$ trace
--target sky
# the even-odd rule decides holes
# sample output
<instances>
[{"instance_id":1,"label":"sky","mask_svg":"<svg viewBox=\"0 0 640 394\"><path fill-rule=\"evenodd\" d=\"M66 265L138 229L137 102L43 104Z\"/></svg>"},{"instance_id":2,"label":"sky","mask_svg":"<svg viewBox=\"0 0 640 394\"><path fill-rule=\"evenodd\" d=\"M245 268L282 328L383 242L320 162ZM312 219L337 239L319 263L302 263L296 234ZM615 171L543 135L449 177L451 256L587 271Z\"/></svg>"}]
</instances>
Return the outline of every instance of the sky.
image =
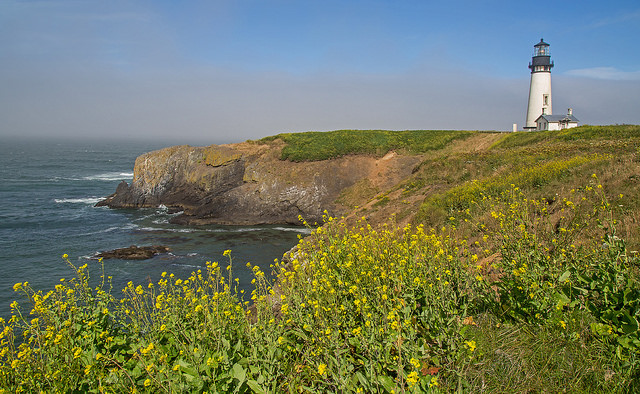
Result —
<instances>
[{"instance_id":1,"label":"sky","mask_svg":"<svg viewBox=\"0 0 640 394\"><path fill-rule=\"evenodd\" d=\"M437 1L357 0L211 0L207 1L129 0L92 1L76 0L0 0L0 136L149 139L212 143L237 142L286 132L319 131L343 129L432 129L511 130L513 122L521 128L525 122L533 46L543 37L551 49L553 114L564 114L570 106L581 124L640 124L640 1L592 0L551 2L446 0Z\"/></svg>"}]
</instances>

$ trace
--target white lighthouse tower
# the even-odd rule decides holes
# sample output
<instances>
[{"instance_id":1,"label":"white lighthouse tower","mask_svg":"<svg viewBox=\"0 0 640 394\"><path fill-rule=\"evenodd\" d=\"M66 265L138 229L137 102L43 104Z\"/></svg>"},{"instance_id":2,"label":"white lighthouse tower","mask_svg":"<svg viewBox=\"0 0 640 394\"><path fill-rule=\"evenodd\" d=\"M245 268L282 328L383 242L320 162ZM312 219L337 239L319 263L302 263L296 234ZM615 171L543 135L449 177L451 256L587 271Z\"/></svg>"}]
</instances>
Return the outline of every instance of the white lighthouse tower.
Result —
<instances>
[{"instance_id":1,"label":"white lighthouse tower","mask_svg":"<svg viewBox=\"0 0 640 394\"><path fill-rule=\"evenodd\" d=\"M554 65L550 58L549 44L545 43L542 38L539 43L535 45L532 60L528 67L531 69L531 76L529 96L526 123L524 128L531 130L536 129L536 119L541 115L552 115L551 82L551 69Z\"/></svg>"}]
</instances>

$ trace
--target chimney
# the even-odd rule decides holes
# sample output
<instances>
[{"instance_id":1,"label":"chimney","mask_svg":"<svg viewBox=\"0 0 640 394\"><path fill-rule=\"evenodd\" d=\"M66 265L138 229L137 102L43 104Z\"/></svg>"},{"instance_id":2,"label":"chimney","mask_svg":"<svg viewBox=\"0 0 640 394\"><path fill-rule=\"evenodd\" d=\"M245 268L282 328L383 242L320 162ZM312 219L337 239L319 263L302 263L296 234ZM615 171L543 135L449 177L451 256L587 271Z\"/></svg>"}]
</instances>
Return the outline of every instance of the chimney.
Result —
<instances>
[{"instance_id":1,"label":"chimney","mask_svg":"<svg viewBox=\"0 0 640 394\"><path fill-rule=\"evenodd\" d=\"M572 116L572 108L568 108L568 116Z\"/></svg>"}]
</instances>

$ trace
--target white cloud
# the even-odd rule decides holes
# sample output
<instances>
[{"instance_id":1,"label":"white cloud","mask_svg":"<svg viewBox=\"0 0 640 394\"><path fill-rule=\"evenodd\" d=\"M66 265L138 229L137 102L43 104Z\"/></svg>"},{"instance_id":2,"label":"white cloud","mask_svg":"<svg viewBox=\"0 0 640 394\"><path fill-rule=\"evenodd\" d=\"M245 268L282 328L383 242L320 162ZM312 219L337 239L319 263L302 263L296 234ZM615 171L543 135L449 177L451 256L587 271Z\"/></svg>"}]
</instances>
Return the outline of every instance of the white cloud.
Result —
<instances>
[{"instance_id":1,"label":"white cloud","mask_svg":"<svg viewBox=\"0 0 640 394\"><path fill-rule=\"evenodd\" d=\"M564 74L571 76L607 80L640 80L640 71L623 71L613 67L596 67L590 68L569 70Z\"/></svg>"}]
</instances>

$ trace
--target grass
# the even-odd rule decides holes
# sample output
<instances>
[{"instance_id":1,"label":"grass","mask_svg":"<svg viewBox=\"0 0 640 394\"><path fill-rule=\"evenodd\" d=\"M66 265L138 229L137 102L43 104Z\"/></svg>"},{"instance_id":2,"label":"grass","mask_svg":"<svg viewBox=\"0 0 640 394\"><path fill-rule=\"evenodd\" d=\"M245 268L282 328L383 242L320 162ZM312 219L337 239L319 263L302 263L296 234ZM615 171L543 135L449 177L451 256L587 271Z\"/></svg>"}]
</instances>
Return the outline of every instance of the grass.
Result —
<instances>
[{"instance_id":1,"label":"grass","mask_svg":"<svg viewBox=\"0 0 640 394\"><path fill-rule=\"evenodd\" d=\"M494 148L511 148L521 146L531 145L541 142L554 143L558 141L576 141L580 140L584 141L608 139L613 140L621 140L640 137L640 126L636 125L600 126L586 126L556 131L519 132L509 134L494 145Z\"/></svg>"},{"instance_id":2,"label":"grass","mask_svg":"<svg viewBox=\"0 0 640 394\"><path fill-rule=\"evenodd\" d=\"M515 184L525 188L538 188L560 179L565 176L572 170L588 164L592 164L600 162L607 161L610 157L595 155L587 155L585 156L577 156L567 160L552 160L534 165L520 168L505 175L493 176L477 181L467 182L449 189L443 193L434 195L423 203L417 216L418 221L428 215L427 211L435 209L443 210L447 213L467 209L485 194L496 196L508 189Z\"/></svg>"},{"instance_id":3,"label":"grass","mask_svg":"<svg viewBox=\"0 0 640 394\"><path fill-rule=\"evenodd\" d=\"M281 155L281 159L297 162L306 161L315 161L336 158L351 154L370 154L382 156L392 150L402 150L414 154L442 148L452 141L465 138L476 133L471 131L418 130L400 131L376 130L339 130L326 132L285 133L263 139L259 142L267 142L279 139L285 142Z\"/></svg>"},{"instance_id":4,"label":"grass","mask_svg":"<svg viewBox=\"0 0 640 394\"><path fill-rule=\"evenodd\" d=\"M592 173L597 173L606 187L607 196L619 201L614 209L622 221L620 228L630 245L635 249L640 245L640 233L637 229L639 206L636 197L640 191L640 184L636 181L638 164L640 157L640 126L622 125L618 126L584 126L559 132L545 132L507 133L489 148L473 154L467 152L447 153L446 157L427 157L416 169L414 174L399 186L403 191L403 197L423 195L423 200L419 207L414 209L413 223L423 223L428 226L438 226L440 222L473 204L481 193L494 196L509 188L511 184L517 185L533 197L550 201L555 200L558 193L565 193L580 186Z\"/></svg>"}]
</instances>

